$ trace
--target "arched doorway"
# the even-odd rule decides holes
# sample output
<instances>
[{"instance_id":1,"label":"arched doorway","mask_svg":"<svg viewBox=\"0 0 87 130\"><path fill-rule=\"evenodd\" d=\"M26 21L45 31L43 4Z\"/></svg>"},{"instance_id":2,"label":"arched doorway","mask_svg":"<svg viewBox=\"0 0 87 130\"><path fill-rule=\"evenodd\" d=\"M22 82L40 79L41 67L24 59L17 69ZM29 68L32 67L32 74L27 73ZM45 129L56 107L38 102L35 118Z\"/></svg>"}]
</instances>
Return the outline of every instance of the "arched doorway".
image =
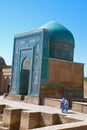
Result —
<instances>
[{"instance_id":1,"label":"arched doorway","mask_svg":"<svg viewBox=\"0 0 87 130\"><path fill-rule=\"evenodd\" d=\"M7 77L5 80L5 90L6 88L5 92L8 93L9 93L10 85L10 77Z\"/></svg>"},{"instance_id":2,"label":"arched doorway","mask_svg":"<svg viewBox=\"0 0 87 130\"><path fill-rule=\"evenodd\" d=\"M30 68L30 62L28 58L27 57L25 58L24 59L22 62L21 70L20 75L20 92L18 92L22 95L27 95L28 94L29 82Z\"/></svg>"}]
</instances>

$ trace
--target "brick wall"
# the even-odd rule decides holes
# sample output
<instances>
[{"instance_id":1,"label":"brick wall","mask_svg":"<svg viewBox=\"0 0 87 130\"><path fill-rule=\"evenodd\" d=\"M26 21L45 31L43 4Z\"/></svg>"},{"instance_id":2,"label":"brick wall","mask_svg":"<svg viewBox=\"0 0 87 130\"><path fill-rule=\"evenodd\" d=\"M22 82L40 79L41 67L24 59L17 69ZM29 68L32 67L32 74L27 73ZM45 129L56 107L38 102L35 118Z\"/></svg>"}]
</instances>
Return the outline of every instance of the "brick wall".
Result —
<instances>
[{"instance_id":1,"label":"brick wall","mask_svg":"<svg viewBox=\"0 0 87 130\"><path fill-rule=\"evenodd\" d=\"M63 92L63 88L56 86L58 87L52 86L51 87L45 86L41 86L41 91L40 95L43 97L56 98L62 98Z\"/></svg>"},{"instance_id":2,"label":"brick wall","mask_svg":"<svg viewBox=\"0 0 87 130\"><path fill-rule=\"evenodd\" d=\"M65 86L63 87L70 87L79 88L83 88L83 64L73 63L75 62L69 62L61 60L58 60L52 59L50 57L49 62L49 83L52 84L61 84Z\"/></svg>"}]
</instances>

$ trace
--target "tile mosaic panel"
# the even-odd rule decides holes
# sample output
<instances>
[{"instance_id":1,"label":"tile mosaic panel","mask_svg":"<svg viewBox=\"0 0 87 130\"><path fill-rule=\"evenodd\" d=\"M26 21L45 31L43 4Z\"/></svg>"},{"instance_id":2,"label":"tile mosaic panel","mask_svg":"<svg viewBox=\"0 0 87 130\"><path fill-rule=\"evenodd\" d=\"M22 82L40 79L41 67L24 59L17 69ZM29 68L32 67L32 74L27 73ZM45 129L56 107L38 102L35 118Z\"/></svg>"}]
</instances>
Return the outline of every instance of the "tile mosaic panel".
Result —
<instances>
[{"instance_id":1,"label":"tile mosaic panel","mask_svg":"<svg viewBox=\"0 0 87 130\"><path fill-rule=\"evenodd\" d=\"M12 71L11 84L11 88L10 92L13 93L18 93L19 95L20 85L20 74L22 65L24 58L28 58L30 62L30 71L29 86L27 95L36 95L38 96L40 91L40 87L42 83L43 79L45 79L45 83L47 83L48 79L48 66L49 50L49 32L44 31L46 30L42 30L40 31L30 33L32 34L27 34L19 36L20 37L15 37L14 42L13 58ZM46 70L46 74L45 72Z\"/></svg>"}]
</instances>

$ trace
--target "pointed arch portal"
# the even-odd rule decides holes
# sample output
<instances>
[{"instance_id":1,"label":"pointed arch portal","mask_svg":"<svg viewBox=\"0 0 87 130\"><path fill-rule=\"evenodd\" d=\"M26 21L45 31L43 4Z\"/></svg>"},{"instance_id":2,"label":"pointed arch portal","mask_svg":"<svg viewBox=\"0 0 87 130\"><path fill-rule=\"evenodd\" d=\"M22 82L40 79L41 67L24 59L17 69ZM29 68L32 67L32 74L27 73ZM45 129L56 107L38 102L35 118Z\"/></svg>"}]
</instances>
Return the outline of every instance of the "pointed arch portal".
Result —
<instances>
[{"instance_id":1,"label":"pointed arch portal","mask_svg":"<svg viewBox=\"0 0 87 130\"><path fill-rule=\"evenodd\" d=\"M30 69L30 61L27 57L23 59L21 67L20 78L20 94L23 95L27 95L28 93L29 83Z\"/></svg>"}]
</instances>

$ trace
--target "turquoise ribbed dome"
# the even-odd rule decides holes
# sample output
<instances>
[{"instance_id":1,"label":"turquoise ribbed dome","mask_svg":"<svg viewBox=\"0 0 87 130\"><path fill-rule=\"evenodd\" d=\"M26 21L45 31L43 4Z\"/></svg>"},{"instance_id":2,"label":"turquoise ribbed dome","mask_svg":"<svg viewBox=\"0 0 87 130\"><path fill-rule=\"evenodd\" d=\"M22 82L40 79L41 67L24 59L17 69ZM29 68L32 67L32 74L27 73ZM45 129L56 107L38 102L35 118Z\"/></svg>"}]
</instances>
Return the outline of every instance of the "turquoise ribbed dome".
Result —
<instances>
[{"instance_id":1,"label":"turquoise ribbed dome","mask_svg":"<svg viewBox=\"0 0 87 130\"><path fill-rule=\"evenodd\" d=\"M41 28L45 28L50 30L50 41L57 41L69 43L74 44L75 42L74 38L71 32L66 28L62 25L53 20L49 22L40 27Z\"/></svg>"}]
</instances>

